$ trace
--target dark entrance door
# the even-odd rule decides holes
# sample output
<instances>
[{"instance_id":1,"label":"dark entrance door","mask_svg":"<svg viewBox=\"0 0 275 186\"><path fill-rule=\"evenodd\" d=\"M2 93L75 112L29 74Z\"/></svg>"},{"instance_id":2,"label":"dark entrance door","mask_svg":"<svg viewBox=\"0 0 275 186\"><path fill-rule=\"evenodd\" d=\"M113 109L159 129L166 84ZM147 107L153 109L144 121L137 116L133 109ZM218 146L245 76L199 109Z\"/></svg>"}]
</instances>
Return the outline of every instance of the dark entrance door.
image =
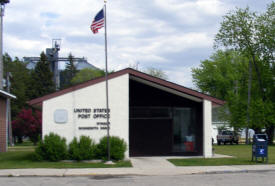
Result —
<instances>
[{"instance_id":1,"label":"dark entrance door","mask_svg":"<svg viewBox=\"0 0 275 186\"><path fill-rule=\"evenodd\" d=\"M129 150L130 156L137 156L184 155L194 156L197 155L202 155L203 145L202 141L203 137L202 107L202 103L191 100L154 87L135 80L130 79L129 86L130 86L129 95Z\"/></svg>"},{"instance_id":2,"label":"dark entrance door","mask_svg":"<svg viewBox=\"0 0 275 186\"><path fill-rule=\"evenodd\" d=\"M162 155L166 155L172 152L172 143L173 145L172 138L173 140L172 135L173 134L172 129L172 121L171 119L167 119L161 118L163 119L130 119L130 128L129 126L130 142L129 144L130 148L130 156L147 156Z\"/></svg>"}]
</instances>

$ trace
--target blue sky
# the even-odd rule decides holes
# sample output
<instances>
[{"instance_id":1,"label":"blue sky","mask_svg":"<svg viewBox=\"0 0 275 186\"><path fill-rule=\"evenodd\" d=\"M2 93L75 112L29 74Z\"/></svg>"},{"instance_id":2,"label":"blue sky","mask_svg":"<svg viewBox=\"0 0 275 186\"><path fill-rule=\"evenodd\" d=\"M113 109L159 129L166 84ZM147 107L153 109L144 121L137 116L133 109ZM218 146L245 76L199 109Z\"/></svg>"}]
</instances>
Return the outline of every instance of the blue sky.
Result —
<instances>
[{"instance_id":1,"label":"blue sky","mask_svg":"<svg viewBox=\"0 0 275 186\"><path fill-rule=\"evenodd\" d=\"M150 67L158 68L164 71L168 76L170 81L189 87L195 88L192 82L191 68L198 67L201 61L207 59L213 52L213 40L218 30L223 15L237 7L244 8L249 6L251 10L259 12L265 11L266 5L271 3L273 0L150 0L133 0L129 1L125 0L110 0L107 2L108 50L109 69L118 70L138 64L140 70ZM21 58L25 56L38 56L46 48L51 46L51 40L54 38L62 38L60 56L65 57L71 52L74 56L87 58L90 63L104 69L104 31L102 28L98 34L93 35L89 28L94 16L103 6L103 0L83 0L79 1L67 0L13 0L6 6L4 20L4 52L8 52L12 56Z\"/></svg>"}]
</instances>

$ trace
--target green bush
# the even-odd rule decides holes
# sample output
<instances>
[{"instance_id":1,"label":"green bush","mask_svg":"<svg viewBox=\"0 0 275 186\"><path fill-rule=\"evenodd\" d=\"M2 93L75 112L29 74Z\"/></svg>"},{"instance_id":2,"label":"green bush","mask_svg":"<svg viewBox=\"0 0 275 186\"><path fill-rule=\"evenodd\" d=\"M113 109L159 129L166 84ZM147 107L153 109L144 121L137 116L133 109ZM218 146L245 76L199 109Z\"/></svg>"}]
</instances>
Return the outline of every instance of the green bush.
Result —
<instances>
[{"instance_id":1,"label":"green bush","mask_svg":"<svg viewBox=\"0 0 275 186\"><path fill-rule=\"evenodd\" d=\"M96 146L94 142L89 137L85 136L81 136L79 142L78 141L76 137L73 140L69 145L69 153L70 159L81 161L79 160L87 160L94 159L95 157L95 150Z\"/></svg>"},{"instance_id":2,"label":"green bush","mask_svg":"<svg viewBox=\"0 0 275 186\"><path fill-rule=\"evenodd\" d=\"M52 133L48 134L50 135L45 135L44 138L44 140L39 142L37 147L35 150L35 157L37 160L41 160L58 161L66 159L67 155L67 149L66 140L65 138L61 138L59 135Z\"/></svg>"},{"instance_id":3,"label":"green bush","mask_svg":"<svg viewBox=\"0 0 275 186\"><path fill-rule=\"evenodd\" d=\"M121 139L118 137L114 136L110 136L110 158L113 160L123 160L124 158L125 151L127 150L127 146L123 139ZM105 160L107 160L108 156L107 147L107 136L101 138L99 144L97 144L97 146L96 153L98 158Z\"/></svg>"}]
</instances>

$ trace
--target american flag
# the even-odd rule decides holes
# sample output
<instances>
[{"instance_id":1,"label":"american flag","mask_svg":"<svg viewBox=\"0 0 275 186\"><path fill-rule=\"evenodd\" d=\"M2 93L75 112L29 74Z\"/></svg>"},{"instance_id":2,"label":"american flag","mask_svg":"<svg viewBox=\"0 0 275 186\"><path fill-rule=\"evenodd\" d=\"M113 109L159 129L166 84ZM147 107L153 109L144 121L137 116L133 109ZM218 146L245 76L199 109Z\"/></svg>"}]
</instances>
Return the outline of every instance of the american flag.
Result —
<instances>
[{"instance_id":1,"label":"american flag","mask_svg":"<svg viewBox=\"0 0 275 186\"><path fill-rule=\"evenodd\" d=\"M102 8L96 15L92 23L90 29L91 27L91 29L94 34L98 33L98 30L103 27L104 27L104 11Z\"/></svg>"}]
</instances>

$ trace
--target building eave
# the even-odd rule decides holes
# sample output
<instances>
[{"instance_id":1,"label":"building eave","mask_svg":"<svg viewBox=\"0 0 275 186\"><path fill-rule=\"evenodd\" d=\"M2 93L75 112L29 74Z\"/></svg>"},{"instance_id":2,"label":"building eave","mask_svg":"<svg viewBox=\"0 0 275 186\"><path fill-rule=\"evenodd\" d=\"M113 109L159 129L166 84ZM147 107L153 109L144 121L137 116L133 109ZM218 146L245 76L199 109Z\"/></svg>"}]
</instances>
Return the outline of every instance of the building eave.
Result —
<instances>
[{"instance_id":1,"label":"building eave","mask_svg":"<svg viewBox=\"0 0 275 186\"><path fill-rule=\"evenodd\" d=\"M0 91L0 96L2 97L9 98L16 99L16 96L9 93L5 91L1 90Z\"/></svg>"},{"instance_id":2,"label":"building eave","mask_svg":"<svg viewBox=\"0 0 275 186\"><path fill-rule=\"evenodd\" d=\"M122 70L112 73L108 75L108 80L121 76L125 74L129 74L131 76L129 77L134 77L142 79L156 84L185 94L191 96L195 97L199 99L205 99L211 101L213 105L224 105L225 101L216 98L199 92L183 86L158 78L136 70L129 68L127 68ZM28 104L35 107L42 107L42 105L43 101L72 92L101 82L105 81L105 77L101 77L99 78L98 78L81 83L65 89L40 97L29 101Z\"/></svg>"}]
</instances>

